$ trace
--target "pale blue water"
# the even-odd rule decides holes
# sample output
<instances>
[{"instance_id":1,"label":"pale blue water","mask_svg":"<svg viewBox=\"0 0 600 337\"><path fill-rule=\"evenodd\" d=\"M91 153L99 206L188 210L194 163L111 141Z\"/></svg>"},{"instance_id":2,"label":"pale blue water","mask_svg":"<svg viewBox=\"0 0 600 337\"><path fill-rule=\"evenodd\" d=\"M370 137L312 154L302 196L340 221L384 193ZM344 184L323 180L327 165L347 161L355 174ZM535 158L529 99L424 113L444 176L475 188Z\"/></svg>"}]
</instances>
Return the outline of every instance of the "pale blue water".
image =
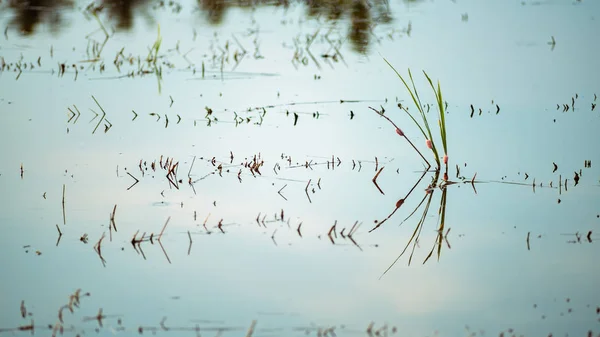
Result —
<instances>
[{"instance_id":1,"label":"pale blue water","mask_svg":"<svg viewBox=\"0 0 600 337\"><path fill-rule=\"evenodd\" d=\"M198 324L201 334L232 336L247 335L253 319L257 322L252 336L279 336L317 334L333 327L336 336L368 335L387 324L389 335L430 336L490 335L583 336L600 333L597 255L600 226L598 153L600 108L591 109L600 91L597 22L600 5L591 1L508 2L500 1L372 2L370 28L357 31L369 38L352 40L352 11L366 8L357 2L318 7L322 15L307 17L306 4L291 3L288 7L265 4L242 9L229 2L219 24L210 24L207 12L191 1L156 9L153 3L135 3L130 29L125 29L108 2L99 17L111 34L97 62L90 62L94 42L105 39L96 20L83 15L87 2L47 8L30 34L22 35L18 11L0 3L0 27L8 27L0 43L0 55L10 67L0 73L0 206L1 246L0 335L25 335L30 331L7 331L35 322L35 335L52 335L46 325L59 323L58 310L78 288L90 293L73 312L63 310L64 334L138 335L140 325L144 334L191 335ZM370 234L374 221L386 217L419 179L423 165L417 153L368 107L382 107L432 163L422 135L406 114L398 109L396 99L416 112L404 87L381 57L385 57L404 74L410 66L423 101L433 104L433 96L420 68L439 81L448 106L447 123L451 180L457 181L455 164L469 181L477 172L476 194L469 183L448 186L445 229L451 228L440 254L421 264L436 242L441 190L436 190L410 267L407 253L380 279L411 237L424 208L398 227L420 202L433 174L427 174L390 220ZM155 41L160 24L162 82L153 74L138 75L138 55L143 60ZM178 162L179 190L170 186L165 170L149 168L163 156ZM130 242L138 231L154 237L136 252ZM256 156L265 161L258 175L242 165ZM91 97L98 99L112 127L103 121L93 135L101 110ZM363 223L353 236L360 249L339 232L348 233L355 222ZM59 63L81 65L76 78L72 67L59 77ZM116 231L109 238L109 218L116 203ZM340 21L329 21L326 8L341 9ZM29 65L18 78L12 64L21 60ZM105 316L101 326L84 318L97 315L101 307ZM113 62L120 50L127 60L118 71ZM385 196L371 183L377 168L385 167L377 181ZM101 249L105 267L93 247L104 233ZM333 246L327 234L336 220L337 237ZM307 54L307 38L316 34L310 49L318 64ZM559 177L568 179L568 191L557 189ZM154 240L170 216L161 244ZM574 111L561 112L577 93ZM32 317L21 319L21 300ZM211 126L207 126L206 107L213 109ZM574 172L582 171L578 186L573 186ZM75 104L82 115L69 121ZM63 225L62 186L66 187ZM366 21L354 16L355 28ZM137 165L146 160L144 176ZM385 24L386 7L392 20ZM435 125L435 109L428 113ZM333 155L336 166L327 168ZM120 77L134 71L135 78Z\"/></svg>"}]
</instances>

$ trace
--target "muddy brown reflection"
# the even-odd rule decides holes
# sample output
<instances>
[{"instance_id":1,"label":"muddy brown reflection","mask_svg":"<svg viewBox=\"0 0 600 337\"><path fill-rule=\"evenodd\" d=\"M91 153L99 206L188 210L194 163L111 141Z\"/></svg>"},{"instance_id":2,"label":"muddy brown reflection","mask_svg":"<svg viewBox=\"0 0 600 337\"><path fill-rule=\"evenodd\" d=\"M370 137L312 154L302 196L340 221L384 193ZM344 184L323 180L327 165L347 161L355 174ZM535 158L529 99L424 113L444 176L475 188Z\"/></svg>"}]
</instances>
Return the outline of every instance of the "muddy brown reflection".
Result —
<instances>
[{"instance_id":1,"label":"muddy brown reflection","mask_svg":"<svg viewBox=\"0 0 600 337\"><path fill-rule=\"evenodd\" d=\"M49 25L51 32L57 32L63 24L61 17L61 11L70 6L72 6L72 2L68 0L41 0L19 1L8 1L8 6L14 13L14 15L10 22L10 26L16 26L19 32L24 35L29 35L35 32L36 26L40 23L46 23Z\"/></svg>"},{"instance_id":2,"label":"muddy brown reflection","mask_svg":"<svg viewBox=\"0 0 600 337\"><path fill-rule=\"evenodd\" d=\"M176 15L184 8L198 12L211 25L219 25L224 22L228 10L236 8L281 7L287 8L291 3L287 0L262 0L250 2L245 0L198 0L187 5L172 1L165 1L153 2L146 0L105 0L95 5L100 15L106 15L112 22L116 31L131 30L136 22L136 16L143 16L146 21L153 21L153 13L159 10L168 10ZM372 29L378 25L391 23L393 19L388 0L304 0L299 2L306 6L306 15L311 18L325 18L331 22L344 21L348 23L347 36L350 41L353 50L359 53L366 53L371 42ZM39 30L38 24L48 24L53 33L65 28L66 24L62 18L66 11L75 11L79 8L86 8L86 3L78 3L68 0L42 0L20 1L15 0L9 2L7 8L12 11L12 16L9 26L24 35L30 35ZM419 2L422 0L402 0L406 4Z\"/></svg>"}]
</instances>

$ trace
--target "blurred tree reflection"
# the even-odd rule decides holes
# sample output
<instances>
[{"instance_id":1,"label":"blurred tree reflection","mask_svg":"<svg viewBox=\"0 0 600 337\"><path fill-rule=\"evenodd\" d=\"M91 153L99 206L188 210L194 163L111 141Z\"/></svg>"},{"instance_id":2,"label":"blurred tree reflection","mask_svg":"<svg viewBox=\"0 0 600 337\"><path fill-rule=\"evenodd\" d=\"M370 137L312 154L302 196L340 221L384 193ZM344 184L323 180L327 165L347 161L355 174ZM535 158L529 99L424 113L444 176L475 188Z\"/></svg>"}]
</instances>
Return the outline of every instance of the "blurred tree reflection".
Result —
<instances>
[{"instance_id":1,"label":"blurred tree reflection","mask_svg":"<svg viewBox=\"0 0 600 337\"><path fill-rule=\"evenodd\" d=\"M47 23L49 26L51 31L56 32L62 27L61 11L64 7L73 5L71 1L67 0L12 0L8 2L8 7L14 11L14 15L9 24L11 26L16 26L21 34L28 35L34 33L37 25L42 22Z\"/></svg>"},{"instance_id":2,"label":"blurred tree reflection","mask_svg":"<svg viewBox=\"0 0 600 337\"><path fill-rule=\"evenodd\" d=\"M217 25L221 23L223 19L225 11L227 7L226 2L222 0L198 0L198 4L201 9L206 12L206 15L208 22L214 25Z\"/></svg>"},{"instance_id":3,"label":"blurred tree reflection","mask_svg":"<svg viewBox=\"0 0 600 337\"><path fill-rule=\"evenodd\" d=\"M392 17L387 0L300 0L307 7L307 16L313 18L323 17L331 21L339 21L348 18L351 26L348 34L354 50L361 53L366 52L369 43L370 31L374 25L382 23L391 23ZM287 7L290 3L286 0L259 0L255 1L243 0L198 0L198 4L206 16L207 21L211 24L216 25L221 23L228 8L241 8L263 6L282 6ZM417 0L403 0L409 2L419 1Z\"/></svg>"},{"instance_id":4,"label":"blurred tree reflection","mask_svg":"<svg viewBox=\"0 0 600 337\"><path fill-rule=\"evenodd\" d=\"M354 50L360 53L366 53L372 36L372 30L376 25L389 23L393 20L388 0L299 0L306 8L306 15L311 18L324 18L335 22L347 20L349 24L348 37ZM51 30L56 31L63 25L61 18L61 11L67 6L73 8L73 0L8 0L8 7L13 10L14 14L10 24L18 27L19 31L26 35L32 34L40 22L48 23ZM169 8L175 12L182 8L178 0L96 0L96 6L106 12L109 18L115 22L115 28L119 30L130 30L134 25L135 17L141 13L151 20L152 18L147 9L151 4L153 8ZM289 0L196 0L201 13L210 25L218 25L223 23L228 8L254 8L270 6L277 7L281 6L286 7L290 4ZM420 2L423 0L401 0L406 4ZM81 4L84 8L86 3Z\"/></svg>"},{"instance_id":5,"label":"blurred tree reflection","mask_svg":"<svg viewBox=\"0 0 600 337\"><path fill-rule=\"evenodd\" d=\"M147 5L148 1L146 0L104 0L103 3L104 7L108 10L109 16L112 19L116 21L116 28L119 30L127 30L132 28L134 20L134 16L137 8L141 7L143 5Z\"/></svg>"},{"instance_id":6,"label":"blurred tree reflection","mask_svg":"<svg viewBox=\"0 0 600 337\"><path fill-rule=\"evenodd\" d=\"M349 36L354 50L360 53L365 53L368 48L371 24L370 8L367 6L365 1L355 0L352 6L351 15L351 26Z\"/></svg>"}]
</instances>

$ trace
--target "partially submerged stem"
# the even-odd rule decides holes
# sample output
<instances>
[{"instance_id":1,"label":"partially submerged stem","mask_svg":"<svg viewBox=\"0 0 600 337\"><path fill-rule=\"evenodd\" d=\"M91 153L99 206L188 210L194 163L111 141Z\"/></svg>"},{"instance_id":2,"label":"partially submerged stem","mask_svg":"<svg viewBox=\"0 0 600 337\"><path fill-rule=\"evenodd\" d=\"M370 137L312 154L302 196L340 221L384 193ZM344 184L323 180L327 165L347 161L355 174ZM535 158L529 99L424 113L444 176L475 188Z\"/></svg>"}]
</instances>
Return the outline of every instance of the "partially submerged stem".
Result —
<instances>
[{"instance_id":1,"label":"partially submerged stem","mask_svg":"<svg viewBox=\"0 0 600 337\"><path fill-rule=\"evenodd\" d=\"M432 150L437 166L437 170L439 170L441 166L440 157L436 147L428 120L422 104L410 69L408 69L408 74L412 88L408 84L402 75L384 58L384 60L402 81L406 89L410 95L422 118L422 125L409 113L407 109L399 105L409 116L418 127L427 141L428 147ZM440 135L445 154L443 158L443 161L447 168L447 145L445 116L445 111L442 97L441 88L439 82L437 84L437 90L427 73L423 71L435 95L439 114L439 121Z\"/></svg>"},{"instance_id":2,"label":"partially submerged stem","mask_svg":"<svg viewBox=\"0 0 600 337\"><path fill-rule=\"evenodd\" d=\"M427 164L427 170L432 167L431 166L431 165L423 155L410 140L404 133L403 131L397 132L398 134L406 139L413 148L421 157ZM391 119L372 107L368 107L375 112L380 116L384 118L393 125L396 130L401 130Z\"/></svg>"}]
</instances>

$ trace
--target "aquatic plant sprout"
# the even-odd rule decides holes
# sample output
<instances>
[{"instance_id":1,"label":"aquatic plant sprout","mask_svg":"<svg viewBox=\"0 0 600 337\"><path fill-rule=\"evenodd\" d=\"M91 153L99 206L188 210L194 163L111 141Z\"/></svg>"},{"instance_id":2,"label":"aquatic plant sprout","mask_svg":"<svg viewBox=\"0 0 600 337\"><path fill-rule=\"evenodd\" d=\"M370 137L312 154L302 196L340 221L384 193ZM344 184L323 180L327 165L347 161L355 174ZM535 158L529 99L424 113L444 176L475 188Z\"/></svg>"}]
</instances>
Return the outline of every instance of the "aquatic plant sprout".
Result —
<instances>
[{"instance_id":1,"label":"aquatic plant sprout","mask_svg":"<svg viewBox=\"0 0 600 337\"><path fill-rule=\"evenodd\" d=\"M426 146L432 150L437 166L438 171L440 168L440 158L433 137L429 123L412 76L411 70L408 68L408 73L412 88L408 84L404 77L394 68L388 60L384 58L384 60L402 81L410 95L420 114L422 119L422 124L418 122L408 110L405 106L399 105L400 108L404 110L417 126L426 139ZM446 171L448 166L448 155L445 116L445 109L442 96L441 87L438 80L436 87L427 73L424 70L423 72L435 95L439 116L438 123L440 131L440 136L444 152L443 162L446 166Z\"/></svg>"}]
</instances>

